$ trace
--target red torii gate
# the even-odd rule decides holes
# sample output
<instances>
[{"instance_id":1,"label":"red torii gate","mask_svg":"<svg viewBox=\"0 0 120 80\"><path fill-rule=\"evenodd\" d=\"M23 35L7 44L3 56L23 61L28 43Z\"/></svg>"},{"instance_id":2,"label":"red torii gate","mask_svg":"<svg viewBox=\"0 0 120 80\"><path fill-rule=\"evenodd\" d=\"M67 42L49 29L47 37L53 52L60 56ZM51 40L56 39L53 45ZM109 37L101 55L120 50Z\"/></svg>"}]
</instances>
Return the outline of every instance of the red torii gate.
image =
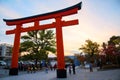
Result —
<instances>
[{"instance_id":1,"label":"red torii gate","mask_svg":"<svg viewBox=\"0 0 120 80\"><path fill-rule=\"evenodd\" d=\"M79 3L73 6L60 10L48 13L32 16L23 18L15 19L2 19L5 21L8 26L16 25L16 28L14 30L10 30L6 31L7 36L9 34L15 34L14 43L14 45L12 55L12 60L11 67L9 73L9 75L18 75L18 56L19 50L20 40L20 36L22 32L26 32L36 30L41 30L51 28L56 28L56 35L57 51L57 78L65 78L66 76L65 64L64 59L64 54L63 41L62 30L62 26L66 26L79 24L78 23L78 19L74 20L66 21L62 21L62 17L70 15L75 14L81 9L81 6L82 2ZM39 24L40 21L48 19L52 19L53 17L55 20L56 21L50 24L46 24L42 25ZM22 27L23 24L28 23L32 23L30 22L34 22L34 26L29 27L25 28Z\"/></svg>"}]
</instances>

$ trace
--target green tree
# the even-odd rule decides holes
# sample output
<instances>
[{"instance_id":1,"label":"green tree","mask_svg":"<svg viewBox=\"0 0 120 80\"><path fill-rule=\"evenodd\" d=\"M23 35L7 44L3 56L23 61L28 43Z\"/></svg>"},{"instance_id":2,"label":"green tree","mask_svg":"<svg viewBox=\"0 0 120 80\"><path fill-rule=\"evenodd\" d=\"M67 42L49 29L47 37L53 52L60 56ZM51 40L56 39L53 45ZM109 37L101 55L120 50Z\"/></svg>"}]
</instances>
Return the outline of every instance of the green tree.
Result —
<instances>
[{"instance_id":1,"label":"green tree","mask_svg":"<svg viewBox=\"0 0 120 80\"><path fill-rule=\"evenodd\" d=\"M98 53L99 51L99 44L96 42L94 42L90 40L86 40L85 42L87 42L83 45L81 46L83 47L79 48L80 51L81 49L83 53L86 53L86 56L89 61L91 60L94 61L95 57L94 55Z\"/></svg>"},{"instance_id":2,"label":"green tree","mask_svg":"<svg viewBox=\"0 0 120 80\"><path fill-rule=\"evenodd\" d=\"M54 34L52 30L44 30L40 31L33 31L27 32L27 34L21 37L22 41L20 47L20 52L28 52L33 55L32 56L31 58L33 58L37 60L35 61L39 60L43 60L42 59L46 60L48 57L49 52L55 53L56 51L55 43L55 39ZM30 59L30 57L26 57L29 59ZM31 56L30 54L29 56Z\"/></svg>"},{"instance_id":3,"label":"green tree","mask_svg":"<svg viewBox=\"0 0 120 80\"><path fill-rule=\"evenodd\" d=\"M97 42L93 42L90 40L86 40L86 43L84 45L83 44L81 48L78 49L81 50L85 53L86 53L91 56L93 56L93 55L98 53L99 51L99 44Z\"/></svg>"}]
</instances>

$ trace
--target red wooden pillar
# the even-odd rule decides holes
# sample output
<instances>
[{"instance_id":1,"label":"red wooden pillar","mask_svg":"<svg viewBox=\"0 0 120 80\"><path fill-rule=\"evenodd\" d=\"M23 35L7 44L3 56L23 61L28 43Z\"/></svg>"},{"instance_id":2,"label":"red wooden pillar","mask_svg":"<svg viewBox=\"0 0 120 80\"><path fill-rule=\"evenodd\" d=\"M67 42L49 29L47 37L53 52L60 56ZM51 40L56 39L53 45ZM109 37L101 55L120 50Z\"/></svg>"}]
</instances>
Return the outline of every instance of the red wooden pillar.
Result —
<instances>
[{"instance_id":1,"label":"red wooden pillar","mask_svg":"<svg viewBox=\"0 0 120 80\"><path fill-rule=\"evenodd\" d=\"M20 38L20 34L21 24L17 25L16 24L15 36L13 49L12 58L11 69L10 67L9 75L18 75L18 62L19 52Z\"/></svg>"},{"instance_id":2,"label":"red wooden pillar","mask_svg":"<svg viewBox=\"0 0 120 80\"><path fill-rule=\"evenodd\" d=\"M62 28L62 20L61 22L62 18L63 17L57 17L56 19L55 17L56 23L56 36L57 50L57 78L65 78L66 76L65 64L64 57L64 52L63 41Z\"/></svg>"}]
</instances>

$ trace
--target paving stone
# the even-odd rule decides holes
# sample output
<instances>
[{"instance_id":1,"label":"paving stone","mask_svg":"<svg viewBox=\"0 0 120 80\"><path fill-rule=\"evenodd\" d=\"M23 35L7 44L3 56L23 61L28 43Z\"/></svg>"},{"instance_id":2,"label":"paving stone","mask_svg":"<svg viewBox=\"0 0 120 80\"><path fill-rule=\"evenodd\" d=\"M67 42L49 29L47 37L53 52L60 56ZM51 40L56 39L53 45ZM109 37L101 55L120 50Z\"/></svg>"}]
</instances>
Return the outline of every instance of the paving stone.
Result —
<instances>
[{"instance_id":1,"label":"paving stone","mask_svg":"<svg viewBox=\"0 0 120 80\"><path fill-rule=\"evenodd\" d=\"M67 78L65 78L59 79L61 78L56 78L56 71L48 71L48 73L45 73L45 71L41 71L34 73L29 73L29 74L26 72L22 73L18 73L20 74L16 76L9 76L1 77L0 80L120 80L120 69L110 70L102 71L98 71L94 69L93 72L90 72L89 69L77 69L76 72L75 76L74 74L72 74L70 75L67 71Z\"/></svg>"}]
</instances>

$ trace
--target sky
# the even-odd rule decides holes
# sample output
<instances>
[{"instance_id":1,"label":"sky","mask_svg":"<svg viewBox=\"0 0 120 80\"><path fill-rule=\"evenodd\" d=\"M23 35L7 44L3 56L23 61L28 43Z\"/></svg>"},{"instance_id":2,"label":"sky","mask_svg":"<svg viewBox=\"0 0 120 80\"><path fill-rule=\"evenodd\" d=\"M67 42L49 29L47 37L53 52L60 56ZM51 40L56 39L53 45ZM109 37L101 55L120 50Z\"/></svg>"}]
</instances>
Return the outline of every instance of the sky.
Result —
<instances>
[{"instance_id":1,"label":"sky","mask_svg":"<svg viewBox=\"0 0 120 80\"><path fill-rule=\"evenodd\" d=\"M66 8L76 4L82 1L82 9L77 12L79 13L71 16L64 17L63 20L70 20L77 19L79 20L79 24L78 25L63 27L63 35L64 47L64 51L65 55L72 55L75 53L79 53L78 47L79 49L85 42L85 40L89 39L100 44L104 43L102 42L107 42L111 36L115 35L116 36L120 35L120 0L0 0L0 43L5 43L12 44L13 46L14 39L14 35L7 35L4 33L8 30L11 30L15 28L15 26L7 26L3 20L4 19L14 19L31 16L41 14L58 10ZM53 21L52 19L51 21ZM22 35L24 35L23 33Z\"/></svg>"}]
</instances>

